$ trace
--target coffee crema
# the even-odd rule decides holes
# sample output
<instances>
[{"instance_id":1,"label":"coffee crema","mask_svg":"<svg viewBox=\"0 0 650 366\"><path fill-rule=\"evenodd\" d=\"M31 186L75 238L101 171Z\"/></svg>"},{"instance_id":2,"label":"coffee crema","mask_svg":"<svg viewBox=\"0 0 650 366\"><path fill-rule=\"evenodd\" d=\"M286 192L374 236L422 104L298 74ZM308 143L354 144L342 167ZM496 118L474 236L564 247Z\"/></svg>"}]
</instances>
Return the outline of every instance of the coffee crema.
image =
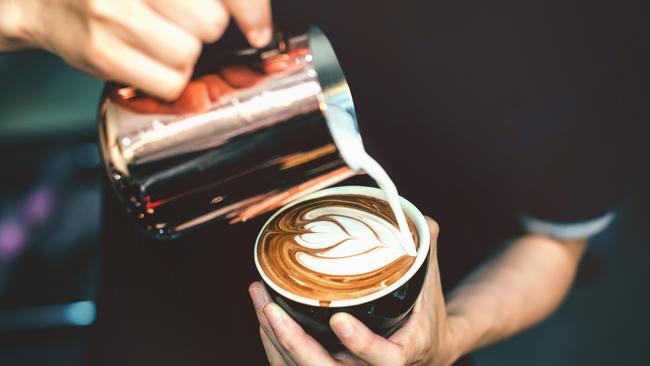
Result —
<instances>
[{"instance_id":1,"label":"coffee crema","mask_svg":"<svg viewBox=\"0 0 650 366\"><path fill-rule=\"evenodd\" d=\"M256 254L262 271L276 285L293 294L318 301L324 306L332 301L359 298L377 292L399 280L413 264L415 257L408 255L401 242L402 237L389 205L384 200L362 195L332 195L301 202L278 215L269 222L260 235ZM411 233L416 233L414 223L408 218L408 224ZM417 235L412 234L415 244L419 247Z\"/></svg>"}]
</instances>

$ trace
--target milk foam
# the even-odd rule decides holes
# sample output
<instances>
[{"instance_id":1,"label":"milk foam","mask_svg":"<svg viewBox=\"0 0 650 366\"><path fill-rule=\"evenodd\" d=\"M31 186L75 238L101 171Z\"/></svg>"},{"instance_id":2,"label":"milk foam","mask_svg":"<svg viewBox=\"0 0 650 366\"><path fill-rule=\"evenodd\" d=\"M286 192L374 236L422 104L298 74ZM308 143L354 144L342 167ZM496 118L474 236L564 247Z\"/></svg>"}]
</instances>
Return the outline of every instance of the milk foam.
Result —
<instances>
[{"instance_id":1,"label":"milk foam","mask_svg":"<svg viewBox=\"0 0 650 366\"><path fill-rule=\"evenodd\" d=\"M390 222L371 213L349 207L335 206L328 206L313 209L306 212L303 217L311 222L304 226L309 232L296 235L295 242L303 247L311 249L328 249L312 254L302 251L296 252L296 260L302 265L312 271L328 275L346 276L357 275L374 271L391 264L403 256L409 255L403 245L403 239L401 231Z\"/></svg>"},{"instance_id":2,"label":"milk foam","mask_svg":"<svg viewBox=\"0 0 650 366\"><path fill-rule=\"evenodd\" d=\"M358 186L360 193L334 194L304 200L280 212L270 219L258 238L256 258L266 281L292 294L317 301L333 301L357 299L382 290L401 280L416 261L416 257L408 255L403 245L401 234L388 202L381 197L362 194L367 190L375 190ZM415 245L419 249L419 238L414 223L409 217L407 222Z\"/></svg>"}]
</instances>

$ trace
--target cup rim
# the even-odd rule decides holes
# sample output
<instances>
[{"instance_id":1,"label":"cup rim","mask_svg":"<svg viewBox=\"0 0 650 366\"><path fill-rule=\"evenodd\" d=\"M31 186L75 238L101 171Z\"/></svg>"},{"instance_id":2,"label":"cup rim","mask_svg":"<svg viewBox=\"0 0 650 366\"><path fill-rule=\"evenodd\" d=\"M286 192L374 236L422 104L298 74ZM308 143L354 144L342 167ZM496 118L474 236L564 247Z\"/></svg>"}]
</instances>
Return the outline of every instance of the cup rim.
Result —
<instances>
[{"instance_id":1,"label":"cup rim","mask_svg":"<svg viewBox=\"0 0 650 366\"><path fill-rule=\"evenodd\" d=\"M424 215L411 203L400 195L400 202L405 212L414 223L418 236L419 244L415 260L406 273L398 280L389 286L378 291L365 296L353 299L334 300L329 303L328 307L335 308L354 306L370 302L391 293L409 281L418 271L425 262L429 253L430 243L430 235ZM385 200L383 191L378 188L363 186L339 186L318 191L305 196L277 210L263 225L255 241L254 250L254 259L257 270L265 284L281 295L295 302L316 307L321 307L319 300L296 295L282 288L271 281L261 268L258 258L258 244L262 234L273 219L283 212L304 201L331 195L346 194L362 195Z\"/></svg>"}]
</instances>

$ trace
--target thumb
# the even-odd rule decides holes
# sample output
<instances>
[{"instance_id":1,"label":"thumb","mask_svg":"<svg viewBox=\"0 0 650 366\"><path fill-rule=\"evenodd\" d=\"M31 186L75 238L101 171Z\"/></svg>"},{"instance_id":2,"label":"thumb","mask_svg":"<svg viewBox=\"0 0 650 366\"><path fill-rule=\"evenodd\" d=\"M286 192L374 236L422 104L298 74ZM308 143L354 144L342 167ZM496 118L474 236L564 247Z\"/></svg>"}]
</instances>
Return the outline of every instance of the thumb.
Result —
<instances>
[{"instance_id":1,"label":"thumb","mask_svg":"<svg viewBox=\"0 0 650 366\"><path fill-rule=\"evenodd\" d=\"M347 349L352 354L371 365L400 365L405 363L402 350L400 346L373 332L369 329L361 322L349 314L340 312L332 316L330 320L330 326L339 339Z\"/></svg>"}]
</instances>

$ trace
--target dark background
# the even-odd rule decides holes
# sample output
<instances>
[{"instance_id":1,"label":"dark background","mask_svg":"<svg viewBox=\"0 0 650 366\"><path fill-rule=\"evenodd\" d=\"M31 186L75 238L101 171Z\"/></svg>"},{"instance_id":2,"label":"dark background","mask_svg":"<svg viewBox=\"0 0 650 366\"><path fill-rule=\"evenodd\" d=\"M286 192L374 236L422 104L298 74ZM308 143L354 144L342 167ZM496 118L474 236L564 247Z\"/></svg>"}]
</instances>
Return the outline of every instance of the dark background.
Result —
<instances>
[{"instance_id":1,"label":"dark background","mask_svg":"<svg viewBox=\"0 0 650 366\"><path fill-rule=\"evenodd\" d=\"M2 169L0 196L0 365L81 365L86 339L94 318L93 303L100 260L98 244L101 221L101 169L96 145L95 112L102 84L71 69L52 56L37 51L18 55L0 56L0 162ZM650 323L649 309L650 297L646 292L650 269L646 262L650 251L648 220L650 216L650 191L647 184L625 200L611 228L593 240L587 253L574 288L561 308L546 322L510 340L478 352L475 356L478 365L591 365L648 364L650 360L646 330ZM83 304L84 312L70 314L75 304ZM363 95L363 99L372 99L373 95Z\"/></svg>"}]
</instances>

